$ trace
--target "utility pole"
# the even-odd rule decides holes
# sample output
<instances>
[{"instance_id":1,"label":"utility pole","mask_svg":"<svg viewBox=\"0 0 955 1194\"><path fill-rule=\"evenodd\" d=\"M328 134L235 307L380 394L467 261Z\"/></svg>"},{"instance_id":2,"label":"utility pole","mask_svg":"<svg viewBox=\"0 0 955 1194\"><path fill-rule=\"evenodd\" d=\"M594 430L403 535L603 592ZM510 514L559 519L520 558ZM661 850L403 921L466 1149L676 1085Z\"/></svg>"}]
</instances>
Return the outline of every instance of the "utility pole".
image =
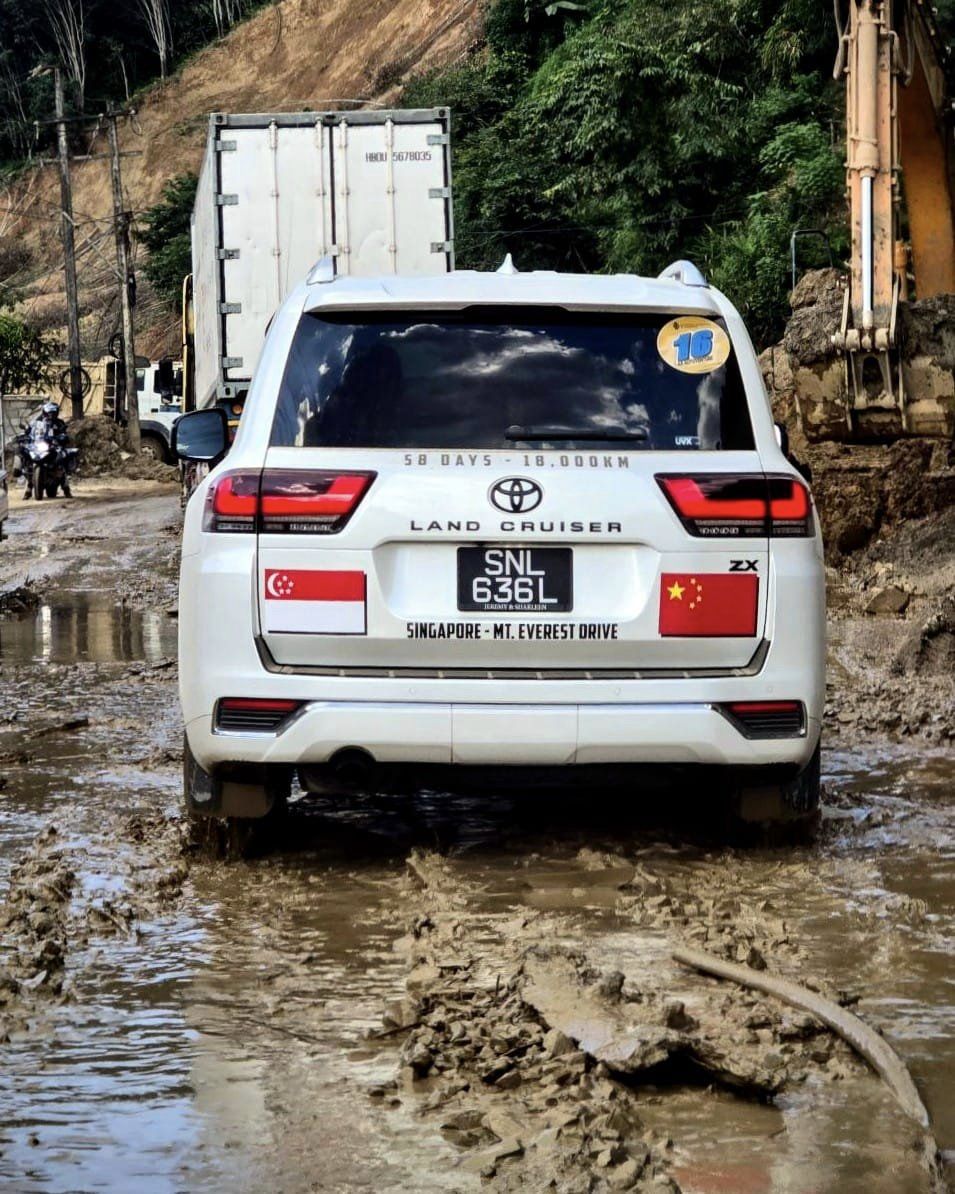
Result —
<instances>
[{"instance_id":1,"label":"utility pole","mask_svg":"<svg viewBox=\"0 0 955 1194\"><path fill-rule=\"evenodd\" d=\"M58 65L54 70L55 104L61 195L61 232L63 248L67 304L68 348L71 408L72 419L83 419L82 376L74 231L68 142L64 108L64 97L62 73Z\"/></svg>"},{"instance_id":2,"label":"utility pole","mask_svg":"<svg viewBox=\"0 0 955 1194\"><path fill-rule=\"evenodd\" d=\"M111 172L117 266L121 304L127 428L130 451L138 455L141 447L133 324L130 291L130 213L124 209L121 172L121 159L118 140L118 113L111 111L107 113L109 143L111 158Z\"/></svg>"}]
</instances>

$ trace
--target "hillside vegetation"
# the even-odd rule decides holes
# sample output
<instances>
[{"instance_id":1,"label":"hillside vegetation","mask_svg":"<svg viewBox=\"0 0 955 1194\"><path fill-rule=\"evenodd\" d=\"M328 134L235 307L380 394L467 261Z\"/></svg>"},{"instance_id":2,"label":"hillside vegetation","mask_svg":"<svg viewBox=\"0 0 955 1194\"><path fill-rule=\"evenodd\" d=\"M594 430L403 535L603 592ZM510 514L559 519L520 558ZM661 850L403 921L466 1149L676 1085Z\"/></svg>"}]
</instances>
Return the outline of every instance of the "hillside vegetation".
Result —
<instances>
[{"instance_id":1,"label":"hillside vegetation","mask_svg":"<svg viewBox=\"0 0 955 1194\"><path fill-rule=\"evenodd\" d=\"M404 104L448 104L453 108L457 252L460 266L493 267L511 250L519 266L655 273L676 256L691 256L741 306L757 339L766 340L778 331L787 309L789 237L795 226L825 229L838 259L846 249L841 88L830 80L836 42L830 7L812 0L596 0L556 4L546 0L496 0L488 15L486 52L455 69L418 79L402 93Z\"/></svg>"},{"instance_id":2,"label":"hillside vegetation","mask_svg":"<svg viewBox=\"0 0 955 1194\"><path fill-rule=\"evenodd\" d=\"M790 234L795 227L823 229L839 265L848 247L845 206L843 88L830 77L837 39L829 0L366 0L289 0L267 5L255 0L135 0L119 7L97 0L0 0L0 162L18 160L20 172L0 197L0 303L13 294L26 315L57 333L64 320L55 169L23 165L24 154L51 152L50 129L34 142L32 119L50 113L50 78L33 70L63 52L53 13L82 12L86 21L83 86L67 61L70 106L95 112L160 74L160 55L145 12L157 2L168 15L167 79L133 95L139 117L121 131L128 201L137 217L141 344L146 353L176 350L179 276L188 263L189 178L199 166L208 112L332 107L347 101L452 107L457 262L461 267L495 267L509 250L520 267L656 273L677 255L691 257L739 304L760 344L776 339L788 309ZM85 352L97 354L116 328L115 281L111 274L110 190L106 163L93 159L73 166ZM76 151L104 152L103 135L75 133ZM828 256L821 243L804 243L801 265L822 265ZM942 0L940 16L951 23L955 0ZM223 38L215 35L255 9Z\"/></svg>"}]
</instances>

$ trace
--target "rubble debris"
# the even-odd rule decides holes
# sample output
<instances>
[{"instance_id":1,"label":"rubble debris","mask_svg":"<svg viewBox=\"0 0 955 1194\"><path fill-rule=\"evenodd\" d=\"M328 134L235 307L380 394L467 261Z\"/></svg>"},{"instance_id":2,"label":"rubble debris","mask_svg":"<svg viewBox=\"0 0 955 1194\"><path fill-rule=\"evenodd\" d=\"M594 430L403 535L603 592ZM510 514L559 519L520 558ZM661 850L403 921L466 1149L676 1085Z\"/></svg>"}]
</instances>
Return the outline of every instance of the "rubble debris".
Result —
<instances>
[{"instance_id":1,"label":"rubble debris","mask_svg":"<svg viewBox=\"0 0 955 1194\"><path fill-rule=\"evenodd\" d=\"M0 592L0 618L19 618L33 615L39 607L41 599L39 594L29 582Z\"/></svg>"},{"instance_id":2,"label":"rubble debris","mask_svg":"<svg viewBox=\"0 0 955 1194\"><path fill-rule=\"evenodd\" d=\"M91 416L78 420L69 421L68 430L72 445L79 449L79 467L82 475L91 476L114 475L119 472L126 454L126 440L124 430L115 420L102 416Z\"/></svg>"},{"instance_id":3,"label":"rubble debris","mask_svg":"<svg viewBox=\"0 0 955 1194\"><path fill-rule=\"evenodd\" d=\"M910 594L896 585L890 585L878 590L867 603L865 608L867 613L875 615L900 615L904 613L910 602L911 598Z\"/></svg>"},{"instance_id":4,"label":"rubble debris","mask_svg":"<svg viewBox=\"0 0 955 1194\"><path fill-rule=\"evenodd\" d=\"M116 476L136 480L175 482L178 476L176 467L146 456L130 454L125 431L117 422L104 416L91 416L68 423L68 429L72 442L80 451L79 466L80 476Z\"/></svg>"},{"instance_id":5,"label":"rubble debris","mask_svg":"<svg viewBox=\"0 0 955 1194\"><path fill-rule=\"evenodd\" d=\"M929 618L923 623L899 649L893 663L893 670L902 675L935 675L952 679L955 675L955 597L948 596L943 598Z\"/></svg>"}]
</instances>

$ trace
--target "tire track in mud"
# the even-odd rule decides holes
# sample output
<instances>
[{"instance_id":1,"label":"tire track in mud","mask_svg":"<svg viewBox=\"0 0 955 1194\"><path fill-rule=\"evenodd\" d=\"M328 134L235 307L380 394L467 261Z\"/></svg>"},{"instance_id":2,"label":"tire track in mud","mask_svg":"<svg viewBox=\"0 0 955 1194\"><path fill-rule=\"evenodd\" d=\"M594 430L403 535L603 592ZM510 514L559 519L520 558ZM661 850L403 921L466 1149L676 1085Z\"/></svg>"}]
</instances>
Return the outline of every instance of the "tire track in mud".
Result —
<instances>
[{"instance_id":1,"label":"tire track in mud","mask_svg":"<svg viewBox=\"0 0 955 1194\"><path fill-rule=\"evenodd\" d=\"M102 837L92 840L62 833L55 822L48 822L13 869L0 911L0 1044L37 1028L56 1005L74 998L79 954L91 943L118 936L136 939L140 923L167 911L180 897L188 875L189 829L178 817L158 813L105 816Z\"/></svg>"},{"instance_id":2,"label":"tire track in mud","mask_svg":"<svg viewBox=\"0 0 955 1194\"><path fill-rule=\"evenodd\" d=\"M773 998L732 990L717 981L687 976L668 959L670 946L679 941L701 945L744 963L805 976L804 952L770 900L749 901L739 890L744 863L729 857L673 868L663 877L645 863L584 848L564 876L567 889L582 892L582 910L560 913L534 906L534 879L517 906L474 878L467 861L413 851L399 894L409 928L399 945L407 961L407 997L385 1008L381 1037L400 1043L393 1090L417 1099L418 1112L460 1150L459 1170L501 1190L552 1185L559 1190L676 1190L680 1151L666 1128L666 1099L689 1088L717 1087L743 1099L767 1102L807 1082L865 1081L866 1070L847 1046L811 1015L795 1012ZM850 996L811 976L809 982L830 996L851 1003ZM618 945L627 971L600 966ZM918 1132L897 1141L900 1150L916 1147ZM605 907L595 918L586 908L588 901ZM617 925L606 924L608 902Z\"/></svg>"}]
</instances>

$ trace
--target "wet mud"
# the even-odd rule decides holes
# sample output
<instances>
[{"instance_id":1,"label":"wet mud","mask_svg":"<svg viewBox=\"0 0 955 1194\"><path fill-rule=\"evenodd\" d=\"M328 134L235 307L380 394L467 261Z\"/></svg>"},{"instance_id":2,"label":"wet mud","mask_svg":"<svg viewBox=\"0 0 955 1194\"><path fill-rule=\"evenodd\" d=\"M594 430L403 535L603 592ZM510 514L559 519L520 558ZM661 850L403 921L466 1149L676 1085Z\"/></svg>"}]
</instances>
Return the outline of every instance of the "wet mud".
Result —
<instances>
[{"instance_id":1,"label":"wet mud","mask_svg":"<svg viewBox=\"0 0 955 1194\"><path fill-rule=\"evenodd\" d=\"M952 927L955 908L955 808L949 722L912 719L887 727L862 694L883 684L884 702L929 701L947 679L917 644L939 598L927 580L902 615L867 615L873 584L848 573L835 619L823 820L814 846L776 850L727 848L701 814L707 793L587 793L374 794L319 802L298 796L272 853L258 861L226 863L208 857L178 812L181 730L175 688L175 492L114 485L78 501L15 509L0 563L0 591L30 584L38 599L0 619L0 1188L15 1189L458 1190L913 1191L937 1188L925 1161L924 1138L871 1069L809 1014L680 967L670 955L682 943L796 980L851 1008L892 1042L916 1080L944 1157L955 1149ZM906 648L908 673L877 664ZM896 574L912 578L918 569L893 557Z\"/></svg>"}]
</instances>

